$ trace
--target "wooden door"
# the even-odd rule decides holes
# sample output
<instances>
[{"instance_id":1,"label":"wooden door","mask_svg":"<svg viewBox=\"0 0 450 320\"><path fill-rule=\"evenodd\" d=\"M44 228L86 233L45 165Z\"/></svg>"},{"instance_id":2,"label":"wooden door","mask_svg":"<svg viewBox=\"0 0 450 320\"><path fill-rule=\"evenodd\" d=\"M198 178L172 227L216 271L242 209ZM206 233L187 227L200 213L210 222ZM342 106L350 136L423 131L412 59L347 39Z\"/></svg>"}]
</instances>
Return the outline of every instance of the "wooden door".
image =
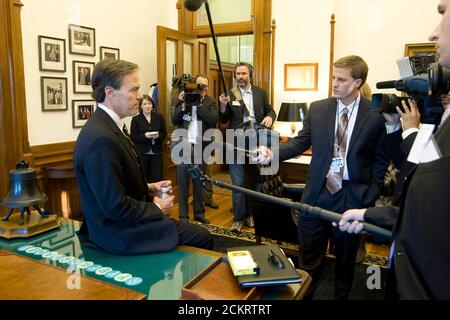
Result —
<instances>
[{"instance_id":1,"label":"wooden door","mask_svg":"<svg viewBox=\"0 0 450 320\"><path fill-rule=\"evenodd\" d=\"M175 128L172 124L171 119L171 115L173 108L171 105L170 93L172 88L172 79L174 75L180 76L188 73L194 76L198 74L209 76L209 45L207 41L198 39L194 36L179 32L175 30L160 26L157 26L157 68L158 90L158 107L165 120L168 133L164 147L164 158L163 162L164 170L164 179L168 179L172 180L174 192L177 199L177 182L176 167L171 160L170 151L171 133Z\"/></svg>"}]
</instances>

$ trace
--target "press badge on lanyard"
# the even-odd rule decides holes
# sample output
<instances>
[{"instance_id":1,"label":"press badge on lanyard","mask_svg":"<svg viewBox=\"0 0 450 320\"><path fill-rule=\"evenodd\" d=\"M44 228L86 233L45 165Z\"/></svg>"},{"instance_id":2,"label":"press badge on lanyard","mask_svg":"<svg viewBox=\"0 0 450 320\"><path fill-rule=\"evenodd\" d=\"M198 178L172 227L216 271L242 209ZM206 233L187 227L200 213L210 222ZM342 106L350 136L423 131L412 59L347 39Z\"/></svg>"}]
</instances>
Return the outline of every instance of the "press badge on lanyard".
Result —
<instances>
[{"instance_id":1,"label":"press badge on lanyard","mask_svg":"<svg viewBox=\"0 0 450 320\"><path fill-rule=\"evenodd\" d=\"M183 120L188 121L186 122L190 122L192 119L192 118L189 114L184 114L183 116Z\"/></svg>"},{"instance_id":2,"label":"press badge on lanyard","mask_svg":"<svg viewBox=\"0 0 450 320\"><path fill-rule=\"evenodd\" d=\"M332 162L330 166L330 172L335 173L339 173L341 168L344 166L344 161L343 157L336 157L332 159Z\"/></svg>"}]
</instances>

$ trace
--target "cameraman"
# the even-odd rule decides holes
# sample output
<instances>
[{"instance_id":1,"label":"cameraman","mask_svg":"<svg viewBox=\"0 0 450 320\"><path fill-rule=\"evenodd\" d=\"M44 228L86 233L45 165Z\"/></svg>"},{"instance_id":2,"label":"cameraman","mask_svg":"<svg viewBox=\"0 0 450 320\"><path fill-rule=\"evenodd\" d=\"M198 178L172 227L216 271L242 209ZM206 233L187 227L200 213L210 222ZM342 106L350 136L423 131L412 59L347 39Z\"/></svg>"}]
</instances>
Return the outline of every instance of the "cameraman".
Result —
<instances>
[{"instance_id":1,"label":"cameraman","mask_svg":"<svg viewBox=\"0 0 450 320\"><path fill-rule=\"evenodd\" d=\"M390 264L388 279L388 288L395 289L396 298L407 299L450 299L450 276L448 269L450 258L450 242L448 241L450 225L450 199L448 195L448 184L450 180L450 121L444 121L434 136L436 144L442 156L436 160L419 164L407 178L407 182L403 185L403 192L400 207L380 207L365 209L354 209L346 211L339 223L340 230L352 233L360 233L364 226L358 221L365 221L376 224L385 228L391 228L395 225L393 232L393 246L391 247ZM442 16L442 20L430 37L430 41L437 41L436 47L439 55L439 64L445 67L450 68L450 0L440 0L438 11Z\"/></svg>"},{"instance_id":2,"label":"cameraman","mask_svg":"<svg viewBox=\"0 0 450 320\"><path fill-rule=\"evenodd\" d=\"M207 95L209 84L208 78L203 75L197 75L194 80L198 89L193 92L189 92L189 96L199 100L200 104L191 106L186 106L185 99L188 98L187 90L183 90L179 95L179 99L174 109L172 116L172 123L187 131L186 137L188 141L183 141L187 147L191 147L192 156L190 163L182 163L177 166L178 198L179 204L179 220L189 221L188 201L190 177L188 170L193 163L194 147L201 144L201 150L203 156L203 151L206 146L203 136L206 130L216 127L217 119L217 106L215 100ZM205 217L205 210L202 199L202 194L203 188L200 179L193 179L193 198L194 220L204 223L210 223ZM207 169L202 156L202 161L199 165L203 172ZM179 143L179 140L174 143Z\"/></svg>"}]
</instances>

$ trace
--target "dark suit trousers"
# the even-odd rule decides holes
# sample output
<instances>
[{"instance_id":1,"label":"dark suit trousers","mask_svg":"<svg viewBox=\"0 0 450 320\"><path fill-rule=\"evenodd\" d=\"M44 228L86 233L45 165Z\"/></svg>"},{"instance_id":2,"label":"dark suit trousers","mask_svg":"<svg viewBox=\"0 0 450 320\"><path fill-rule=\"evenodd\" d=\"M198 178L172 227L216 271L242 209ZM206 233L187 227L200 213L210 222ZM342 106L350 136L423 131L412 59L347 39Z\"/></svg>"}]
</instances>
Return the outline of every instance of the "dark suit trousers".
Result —
<instances>
[{"instance_id":1,"label":"dark suit trousers","mask_svg":"<svg viewBox=\"0 0 450 320\"><path fill-rule=\"evenodd\" d=\"M213 238L209 231L204 227L202 226L181 221L175 221L178 232L179 240L178 245L186 245L209 250L213 250L214 244Z\"/></svg>"},{"instance_id":2,"label":"dark suit trousers","mask_svg":"<svg viewBox=\"0 0 450 320\"><path fill-rule=\"evenodd\" d=\"M177 167L178 195L179 207L179 218L189 218L189 203L188 205L189 188L191 179L193 183L193 199L194 219L198 217L203 218L205 214L205 210L202 199L203 187L199 179L192 180L190 175L188 169L191 167L187 164L178 164ZM199 165L203 172L207 169L205 164Z\"/></svg>"},{"instance_id":3,"label":"dark suit trousers","mask_svg":"<svg viewBox=\"0 0 450 320\"><path fill-rule=\"evenodd\" d=\"M311 273L313 281L309 291L307 295L311 298L323 271L323 264L327 249L328 239L331 237L334 243L336 259L335 268L335 286L334 295L336 300L347 299L351 289L353 280L356 257L360 236L340 231L338 228L332 226L328 221L305 214L301 214L299 220L298 229L299 227L299 268ZM344 181L343 188L332 196L324 185L315 205L316 206L339 213L351 208L359 208L355 201L351 195L348 183Z\"/></svg>"},{"instance_id":4,"label":"dark suit trousers","mask_svg":"<svg viewBox=\"0 0 450 320\"><path fill-rule=\"evenodd\" d=\"M144 168L143 168L146 175L146 179L148 183L163 181L163 169L162 154L151 155L145 154L140 154L141 160Z\"/></svg>"}]
</instances>

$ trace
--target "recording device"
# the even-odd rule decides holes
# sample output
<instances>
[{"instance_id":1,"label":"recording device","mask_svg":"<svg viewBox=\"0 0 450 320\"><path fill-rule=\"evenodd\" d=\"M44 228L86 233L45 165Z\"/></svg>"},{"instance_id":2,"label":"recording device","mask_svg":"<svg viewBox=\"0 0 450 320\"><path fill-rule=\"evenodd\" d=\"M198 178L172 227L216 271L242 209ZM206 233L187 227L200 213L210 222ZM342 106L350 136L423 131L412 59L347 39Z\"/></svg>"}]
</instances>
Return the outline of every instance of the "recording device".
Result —
<instances>
[{"instance_id":1,"label":"recording device","mask_svg":"<svg viewBox=\"0 0 450 320\"><path fill-rule=\"evenodd\" d=\"M415 75L397 80L377 82L376 87L379 89L384 89L393 88L399 91L406 93L409 97L378 93L373 94L370 108L375 111L386 113L397 113L396 105L403 111L402 101L407 101L408 97L415 101L421 115L421 123L438 124L444 110L441 103L440 94L448 94L450 87L450 70L441 66L434 62L427 65L417 63L417 59L411 57L411 64L414 68ZM427 63L430 62L428 58Z\"/></svg>"},{"instance_id":2,"label":"recording device","mask_svg":"<svg viewBox=\"0 0 450 320\"><path fill-rule=\"evenodd\" d=\"M199 106L201 103L201 96L200 92L206 87L202 84L197 84L194 79L190 74L184 74L181 76L173 76L172 81L172 89L178 89L180 92L183 91L185 92L184 98L184 102L186 109L190 113L192 109L192 106Z\"/></svg>"},{"instance_id":3,"label":"recording device","mask_svg":"<svg viewBox=\"0 0 450 320\"><path fill-rule=\"evenodd\" d=\"M429 92L430 95L435 95L448 94L450 90L450 69L443 67L437 63L434 63L430 65L428 74Z\"/></svg>"}]
</instances>

